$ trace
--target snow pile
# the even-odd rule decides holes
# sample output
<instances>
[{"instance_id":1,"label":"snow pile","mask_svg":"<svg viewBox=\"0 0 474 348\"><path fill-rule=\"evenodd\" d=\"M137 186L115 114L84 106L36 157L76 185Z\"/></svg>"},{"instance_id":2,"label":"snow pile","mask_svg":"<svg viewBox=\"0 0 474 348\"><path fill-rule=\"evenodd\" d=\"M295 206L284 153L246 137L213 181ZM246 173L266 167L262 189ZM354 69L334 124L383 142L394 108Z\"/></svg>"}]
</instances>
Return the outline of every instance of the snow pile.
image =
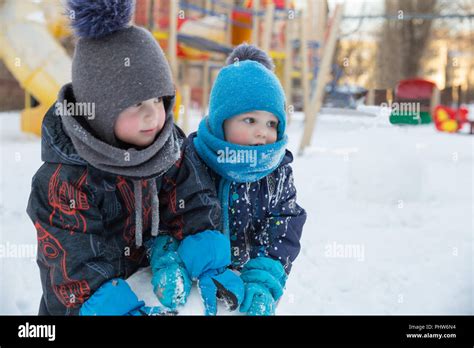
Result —
<instances>
[{"instance_id":1,"label":"snow pile","mask_svg":"<svg viewBox=\"0 0 474 348\"><path fill-rule=\"evenodd\" d=\"M422 159L415 145L391 138L383 139L384 134L371 136L370 131L360 131L361 141L348 164L348 194L351 198L363 201L386 203L404 201L416 201L420 199L424 175L421 163Z\"/></svg>"}]
</instances>

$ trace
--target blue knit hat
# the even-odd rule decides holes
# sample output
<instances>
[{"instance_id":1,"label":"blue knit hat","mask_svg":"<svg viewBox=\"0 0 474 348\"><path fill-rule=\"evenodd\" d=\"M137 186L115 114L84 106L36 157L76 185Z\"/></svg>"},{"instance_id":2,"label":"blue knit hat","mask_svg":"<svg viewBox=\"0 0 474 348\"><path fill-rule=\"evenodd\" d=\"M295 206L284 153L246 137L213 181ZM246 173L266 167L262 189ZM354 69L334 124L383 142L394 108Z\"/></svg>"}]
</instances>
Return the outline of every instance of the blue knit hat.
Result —
<instances>
[{"instance_id":1,"label":"blue knit hat","mask_svg":"<svg viewBox=\"0 0 474 348\"><path fill-rule=\"evenodd\" d=\"M242 113L257 111L266 111L275 115L279 119L278 130L278 140L282 139L286 128L285 95L281 84L273 71L260 62L253 60L245 60L253 58L248 58L236 56L235 62L225 67L219 72L211 91L209 107L209 116L208 118L210 131L217 137L224 140L224 136L223 125L224 121ZM248 48L259 51L267 57L265 53L254 46L244 45Z\"/></svg>"}]
</instances>

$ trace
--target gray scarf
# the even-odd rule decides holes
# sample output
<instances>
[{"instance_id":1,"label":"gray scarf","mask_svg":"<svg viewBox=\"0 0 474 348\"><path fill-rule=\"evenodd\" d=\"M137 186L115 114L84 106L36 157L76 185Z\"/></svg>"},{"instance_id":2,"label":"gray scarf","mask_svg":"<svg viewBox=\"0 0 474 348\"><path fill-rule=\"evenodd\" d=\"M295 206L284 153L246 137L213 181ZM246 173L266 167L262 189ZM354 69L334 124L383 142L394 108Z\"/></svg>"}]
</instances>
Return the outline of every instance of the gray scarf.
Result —
<instances>
[{"instance_id":1,"label":"gray scarf","mask_svg":"<svg viewBox=\"0 0 474 348\"><path fill-rule=\"evenodd\" d=\"M164 174L180 158L180 140L174 126L172 113L168 111L165 123L163 128L153 143L147 147L139 150L134 148L124 149L113 146L102 141L94 136L76 119L77 115L71 115L67 108L62 107L55 110L61 118L64 130L71 139L78 154L95 168L114 174L132 178L134 185L136 228L136 247L142 246L142 228L142 179L150 181L152 193L152 236L158 235L159 219L159 204L156 183L156 178ZM66 84L59 93L58 104L69 105L64 103L75 103L71 84Z\"/></svg>"}]
</instances>

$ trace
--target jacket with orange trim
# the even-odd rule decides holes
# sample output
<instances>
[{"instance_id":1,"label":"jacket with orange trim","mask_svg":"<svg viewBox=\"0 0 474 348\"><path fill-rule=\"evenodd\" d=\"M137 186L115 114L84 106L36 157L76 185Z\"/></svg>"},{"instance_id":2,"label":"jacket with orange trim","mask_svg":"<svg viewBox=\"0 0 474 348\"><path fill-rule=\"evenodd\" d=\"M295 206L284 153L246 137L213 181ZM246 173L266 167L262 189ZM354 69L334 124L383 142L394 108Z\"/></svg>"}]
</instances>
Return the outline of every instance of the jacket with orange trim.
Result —
<instances>
[{"instance_id":1,"label":"jacket with orange trim","mask_svg":"<svg viewBox=\"0 0 474 348\"><path fill-rule=\"evenodd\" d=\"M42 132L42 159L44 163L33 177L27 212L37 231L38 246L37 261L40 271L43 293L40 314L63 315L77 315L82 304L105 282L117 277L126 279L140 267L148 265L146 250L151 240L151 189L150 180L156 180L159 199L160 233L171 235L180 240L186 236L206 230L219 230L221 221L221 210L214 185L202 163L180 129L176 127L182 143L180 159L161 177L142 180L143 238L144 246L137 248L135 244L135 202L132 179L105 172L93 167L78 155L70 139L62 128L61 120L51 108L44 118Z\"/></svg>"}]
</instances>

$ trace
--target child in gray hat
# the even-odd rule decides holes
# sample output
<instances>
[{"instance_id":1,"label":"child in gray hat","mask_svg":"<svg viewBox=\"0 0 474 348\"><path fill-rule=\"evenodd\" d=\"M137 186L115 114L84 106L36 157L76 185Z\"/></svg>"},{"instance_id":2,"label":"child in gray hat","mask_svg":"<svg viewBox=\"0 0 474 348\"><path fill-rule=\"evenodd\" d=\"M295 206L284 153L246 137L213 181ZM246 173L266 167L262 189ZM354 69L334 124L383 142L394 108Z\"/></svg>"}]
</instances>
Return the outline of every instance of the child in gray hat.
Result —
<instances>
[{"instance_id":1,"label":"child in gray hat","mask_svg":"<svg viewBox=\"0 0 474 348\"><path fill-rule=\"evenodd\" d=\"M46 114L42 128L42 159L44 163L34 176L27 211L37 230L38 246L38 262L43 291L40 307L40 315L133 315L156 313L139 300L124 280L140 267L151 264L154 290L162 304L172 309L184 304L191 288L191 281L176 250L180 241L188 235L220 229L220 208L214 186L198 157L186 141L185 135L173 122L172 112L175 98L175 90L168 64L160 47L148 31L130 24L135 4L130 0L124 1L99 0L95 1L69 0L68 5L73 27L78 38L72 65L72 82L62 87L57 102Z\"/></svg>"}]
</instances>

